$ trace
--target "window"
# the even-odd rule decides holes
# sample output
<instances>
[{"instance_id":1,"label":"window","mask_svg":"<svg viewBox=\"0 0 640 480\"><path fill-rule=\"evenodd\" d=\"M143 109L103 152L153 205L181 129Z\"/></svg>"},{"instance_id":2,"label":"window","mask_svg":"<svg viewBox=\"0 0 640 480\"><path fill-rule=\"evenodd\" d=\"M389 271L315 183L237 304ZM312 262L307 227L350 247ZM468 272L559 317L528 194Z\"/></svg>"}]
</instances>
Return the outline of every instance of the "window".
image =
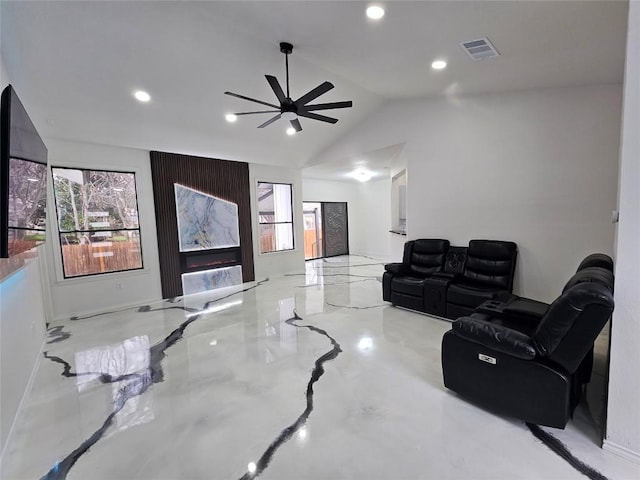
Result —
<instances>
[{"instance_id":1,"label":"window","mask_svg":"<svg viewBox=\"0 0 640 480\"><path fill-rule=\"evenodd\" d=\"M292 250L294 246L292 195L292 186L288 184L258 182L258 207L259 223L260 253L265 253L286 250Z\"/></svg>"},{"instance_id":2,"label":"window","mask_svg":"<svg viewBox=\"0 0 640 480\"><path fill-rule=\"evenodd\" d=\"M142 269L142 260L135 177L135 173L64 168L52 168L54 192L58 223L58 229L62 255L64 277L66 278L138 269Z\"/></svg>"}]
</instances>

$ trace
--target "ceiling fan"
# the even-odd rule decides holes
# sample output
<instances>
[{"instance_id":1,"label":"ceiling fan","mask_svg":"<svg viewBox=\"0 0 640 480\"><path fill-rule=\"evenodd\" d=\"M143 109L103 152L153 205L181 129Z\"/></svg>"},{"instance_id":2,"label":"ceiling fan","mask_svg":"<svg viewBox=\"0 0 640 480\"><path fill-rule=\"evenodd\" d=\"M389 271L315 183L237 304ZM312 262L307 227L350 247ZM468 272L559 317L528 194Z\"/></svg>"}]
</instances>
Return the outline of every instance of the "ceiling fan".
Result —
<instances>
[{"instance_id":1,"label":"ceiling fan","mask_svg":"<svg viewBox=\"0 0 640 480\"><path fill-rule=\"evenodd\" d=\"M326 81L294 101L290 98L289 85L288 56L293 50L292 44L285 42L280 42L280 51L285 54L286 80L286 96L275 75L264 75L277 98L279 105L273 104L227 91L223 93L231 96L268 106L277 110L269 110L235 113L236 116L264 113L278 113L274 116L257 127L262 129L281 118L289 121L296 132L303 130L298 117L303 117L335 124L339 119L313 113L313 111L352 107L352 101L344 101L309 105L309 103L335 87L332 83Z\"/></svg>"}]
</instances>

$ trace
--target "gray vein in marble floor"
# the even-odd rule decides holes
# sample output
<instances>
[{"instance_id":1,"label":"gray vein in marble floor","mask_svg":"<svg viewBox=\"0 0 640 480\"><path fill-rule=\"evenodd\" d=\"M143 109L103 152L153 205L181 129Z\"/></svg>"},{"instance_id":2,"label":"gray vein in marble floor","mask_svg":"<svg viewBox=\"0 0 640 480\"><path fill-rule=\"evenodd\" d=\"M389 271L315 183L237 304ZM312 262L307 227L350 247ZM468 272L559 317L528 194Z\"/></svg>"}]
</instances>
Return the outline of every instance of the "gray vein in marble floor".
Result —
<instances>
[{"instance_id":1,"label":"gray vein in marble floor","mask_svg":"<svg viewBox=\"0 0 640 480\"><path fill-rule=\"evenodd\" d=\"M305 328L328 338L332 345L332 349L321 356L316 360L307 386L306 395L306 407L302 414L298 417L294 423L283 429L276 439L268 447L255 465L255 470L245 473L240 480L250 480L260 475L268 466L277 449L285 443L303 426L314 409L313 386L324 373L324 364L328 361L335 359L342 351L339 343L324 330L312 325L299 325L295 323L298 320L304 320L294 310L294 315L292 318L285 320L286 324L299 328Z\"/></svg>"},{"instance_id":2,"label":"gray vein in marble floor","mask_svg":"<svg viewBox=\"0 0 640 480\"><path fill-rule=\"evenodd\" d=\"M362 275L347 273L332 273L330 274L315 274L319 277L323 277L322 278L326 277L343 276L355 277L371 279L376 279L377 277L376 276L368 275ZM294 273L290 274L286 274L283 276L305 276L308 274L306 273Z\"/></svg>"},{"instance_id":3,"label":"gray vein in marble floor","mask_svg":"<svg viewBox=\"0 0 640 480\"><path fill-rule=\"evenodd\" d=\"M387 306L386 304L373 305L369 306L362 306L342 305L334 304L327 301L325 301L325 305L326 304L333 307L339 308L358 309L362 309L362 310L366 309L379 308Z\"/></svg>"},{"instance_id":4,"label":"gray vein in marble floor","mask_svg":"<svg viewBox=\"0 0 640 480\"><path fill-rule=\"evenodd\" d=\"M298 285L294 287L296 288L305 288L316 287L320 285L324 286L341 285L354 284L352 283L364 282L374 280L378 280L375 278L368 278L366 279L360 280L356 280L344 282L324 283L320 284L318 283L314 283L303 285Z\"/></svg>"},{"instance_id":5,"label":"gray vein in marble floor","mask_svg":"<svg viewBox=\"0 0 640 480\"><path fill-rule=\"evenodd\" d=\"M326 264L318 266L312 266L313 269L318 270L330 269L345 268L359 267L370 266L384 266L384 263L368 263L364 264L344 265L332 265L329 263L330 264Z\"/></svg>"},{"instance_id":6,"label":"gray vein in marble floor","mask_svg":"<svg viewBox=\"0 0 640 480\"><path fill-rule=\"evenodd\" d=\"M61 375L68 378L72 378L84 376L96 376L99 381L104 384L117 382L127 380L132 378L136 378L141 374L127 374L115 376L102 372L81 372L79 373L71 371L71 365L63 359L57 356L49 355L47 351L43 352L43 356L53 362L63 365L63 371Z\"/></svg>"},{"instance_id":7,"label":"gray vein in marble floor","mask_svg":"<svg viewBox=\"0 0 640 480\"><path fill-rule=\"evenodd\" d=\"M578 471L592 480L609 480L605 476L573 455L564 444L549 433L543 430L540 426L526 422L526 424L532 434L546 445L550 449L566 461Z\"/></svg>"},{"instance_id":8,"label":"gray vein in marble floor","mask_svg":"<svg viewBox=\"0 0 640 480\"><path fill-rule=\"evenodd\" d=\"M56 326L48 329L47 332L49 339L46 343L49 344L58 343L67 339L71 337L71 333L64 331L65 326Z\"/></svg>"}]
</instances>

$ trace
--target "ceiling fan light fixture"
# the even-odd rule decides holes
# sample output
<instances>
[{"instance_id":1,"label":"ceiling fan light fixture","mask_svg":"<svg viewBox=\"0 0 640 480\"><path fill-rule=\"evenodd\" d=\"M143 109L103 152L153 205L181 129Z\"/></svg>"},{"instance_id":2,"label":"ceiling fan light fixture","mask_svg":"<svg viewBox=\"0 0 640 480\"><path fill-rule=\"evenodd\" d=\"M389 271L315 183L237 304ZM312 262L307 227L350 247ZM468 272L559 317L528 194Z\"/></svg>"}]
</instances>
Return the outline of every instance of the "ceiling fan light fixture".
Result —
<instances>
[{"instance_id":1,"label":"ceiling fan light fixture","mask_svg":"<svg viewBox=\"0 0 640 480\"><path fill-rule=\"evenodd\" d=\"M291 136L296 134L296 129L290 126L286 130L287 135Z\"/></svg>"},{"instance_id":2,"label":"ceiling fan light fixture","mask_svg":"<svg viewBox=\"0 0 640 480\"><path fill-rule=\"evenodd\" d=\"M225 116L226 121L230 123L232 123L236 121L238 116L232 113L227 113Z\"/></svg>"},{"instance_id":3,"label":"ceiling fan light fixture","mask_svg":"<svg viewBox=\"0 0 640 480\"><path fill-rule=\"evenodd\" d=\"M291 111L287 111L282 113L281 116L284 120L289 121L296 120L298 117L296 113Z\"/></svg>"},{"instance_id":4,"label":"ceiling fan light fixture","mask_svg":"<svg viewBox=\"0 0 640 480\"><path fill-rule=\"evenodd\" d=\"M371 5L366 9L366 13L367 17L374 20L378 20L382 18L384 16L385 12L385 11L381 6L377 5Z\"/></svg>"}]
</instances>

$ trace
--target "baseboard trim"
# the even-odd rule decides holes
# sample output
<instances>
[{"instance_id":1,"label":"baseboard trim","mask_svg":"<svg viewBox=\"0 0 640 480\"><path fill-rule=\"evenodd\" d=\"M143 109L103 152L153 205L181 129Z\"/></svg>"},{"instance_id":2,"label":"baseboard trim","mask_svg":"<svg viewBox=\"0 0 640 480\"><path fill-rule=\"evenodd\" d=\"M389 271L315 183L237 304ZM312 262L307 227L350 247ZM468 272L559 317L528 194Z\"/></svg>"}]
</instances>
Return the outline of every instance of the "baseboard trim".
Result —
<instances>
[{"instance_id":1,"label":"baseboard trim","mask_svg":"<svg viewBox=\"0 0 640 480\"><path fill-rule=\"evenodd\" d=\"M0 453L0 464L2 464L7 448L12 442L12 438L16 427L17 421L21 416L27 399L29 397L34 384L37 373L41 362L46 340L46 331L42 340L35 363L34 364L27 384L19 403L4 444L2 446L2 450Z\"/></svg>"},{"instance_id":2,"label":"baseboard trim","mask_svg":"<svg viewBox=\"0 0 640 480\"><path fill-rule=\"evenodd\" d=\"M639 464L640 464L640 453L619 445L606 439L605 439L602 446L603 450L605 450L627 459Z\"/></svg>"}]
</instances>

